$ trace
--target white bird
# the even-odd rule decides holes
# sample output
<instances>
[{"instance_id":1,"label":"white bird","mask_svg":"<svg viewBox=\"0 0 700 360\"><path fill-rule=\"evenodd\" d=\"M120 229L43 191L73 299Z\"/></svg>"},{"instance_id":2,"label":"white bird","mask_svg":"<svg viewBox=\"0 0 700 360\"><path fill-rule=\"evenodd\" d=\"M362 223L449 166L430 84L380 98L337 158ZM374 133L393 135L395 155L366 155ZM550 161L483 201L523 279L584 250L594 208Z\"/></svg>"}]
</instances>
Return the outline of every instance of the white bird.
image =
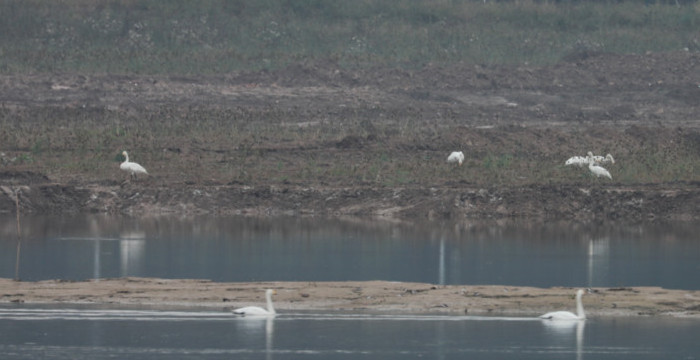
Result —
<instances>
[{"instance_id":1,"label":"white bird","mask_svg":"<svg viewBox=\"0 0 700 360\"><path fill-rule=\"evenodd\" d=\"M447 159L447 162L450 163L458 162L459 165L462 165L463 162L465 157L462 151L455 151L450 154Z\"/></svg>"},{"instance_id":2,"label":"white bird","mask_svg":"<svg viewBox=\"0 0 700 360\"><path fill-rule=\"evenodd\" d=\"M587 164L588 164L589 161L587 157L579 156L574 156L570 158L565 162L565 165L576 165L580 167L582 167Z\"/></svg>"},{"instance_id":3,"label":"white bird","mask_svg":"<svg viewBox=\"0 0 700 360\"><path fill-rule=\"evenodd\" d=\"M587 165L592 161L600 164L611 163L614 165L615 161L611 154L607 154L605 157L601 156L593 156L592 152L588 152L588 156L574 156L565 161L565 165L576 165L580 167Z\"/></svg>"},{"instance_id":4,"label":"white bird","mask_svg":"<svg viewBox=\"0 0 700 360\"><path fill-rule=\"evenodd\" d=\"M611 173L610 175L609 171L602 167L597 165L595 165L593 161L590 161L588 165L589 169L590 170L592 174L596 175L596 177L600 177L603 176L607 177L612 180Z\"/></svg>"},{"instance_id":5,"label":"white bird","mask_svg":"<svg viewBox=\"0 0 700 360\"><path fill-rule=\"evenodd\" d=\"M232 310L234 314L244 316L273 316L277 314L273 306L271 296L277 292L272 289L265 290L266 298L267 309L255 306L249 306L236 309Z\"/></svg>"},{"instance_id":6,"label":"white bird","mask_svg":"<svg viewBox=\"0 0 700 360\"><path fill-rule=\"evenodd\" d=\"M593 153L589 151L587 154L588 156L587 158L589 162L592 161L598 164L610 163L614 164L616 162L615 161L611 154L607 154L605 157L598 155L597 156L592 154Z\"/></svg>"},{"instance_id":7,"label":"white bird","mask_svg":"<svg viewBox=\"0 0 700 360\"><path fill-rule=\"evenodd\" d=\"M585 320L586 318L583 307L582 301L582 297L585 290L579 289L576 294L577 315L573 313L566 311L560 311L550 312L542 315L538 318L544 319L551 320Z\"/></svg>"},{"instance_id":8,"label":"white bird","mask_svg":"<svg viewBox=\"0 0 700 360\"><path fill-rule=\"evenodd\" d=\"M139 164L134 162L130 162L128 154L125 150L121 153L125 157L125 161L120 164L120 169L129 173L132 178L136 178L136 174L148 174L145 168Z\"/></svg>"}]
</instances>

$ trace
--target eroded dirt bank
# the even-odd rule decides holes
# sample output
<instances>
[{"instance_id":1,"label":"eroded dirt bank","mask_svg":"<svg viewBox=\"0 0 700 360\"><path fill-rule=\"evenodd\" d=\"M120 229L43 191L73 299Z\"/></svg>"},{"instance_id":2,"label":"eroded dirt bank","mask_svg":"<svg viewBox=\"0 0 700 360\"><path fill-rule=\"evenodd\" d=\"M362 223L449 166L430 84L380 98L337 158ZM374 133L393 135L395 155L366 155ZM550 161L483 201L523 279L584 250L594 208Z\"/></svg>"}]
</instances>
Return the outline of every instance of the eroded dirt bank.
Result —
<instances>
[{"instance_id":1,"label":"eroded dirt bank","mask_svg":"<svg viewBox=\"0 0 700 360\"><path fill-rule=\"evenodd\" d=\"M272 288L278 291L273 300L280 313L294 311L325 311L407 313L414 314L431 313L485 315L535 316L553 310L575 311L574 288L553 288L545 289L528 287L451 285L441 286L431 284L377 281L357 282L275 282L253 283L217 283L205 280L175 280L148 278L122 278L94 281L69 282L61 281L19 282L8 279L0 279L0 303L51 304L65 306L76 304L152 306L164 308L176 306L213 308L224 311L246 305L265 305L263 289ZM582 298L588 317L613 316L671 316L700 318L700 291L662 289L655 287L627 287L623 288L594 288Z\"/></svg>"},{"instance_id":2,"label":"eroded dirt bank","mask_svg":"<svg viewBox=\"0 0 700 360\"><path fill-rule=\"evenodd\" d=\"M645 220L697 220L700 215L700 187L693 183L660 184L631 186L569 185L555 184L503 187L446 186L424 188L415 186L411 187L382 188L361 186L353 187L330 187L274 185L260 186L223 185L216 186L196 185L149 186L128 184L120 186L77 186L46 183L18 186L0 186L0 208L8 210L15 207L15 192L18 188L21 213L47 213L70 212L141 214L194 214L267 216L271 215L366 216L402 219L447 219L520 218L527 217L543 219L608 220L636 221Z\"/></svg>"}]
</instances>

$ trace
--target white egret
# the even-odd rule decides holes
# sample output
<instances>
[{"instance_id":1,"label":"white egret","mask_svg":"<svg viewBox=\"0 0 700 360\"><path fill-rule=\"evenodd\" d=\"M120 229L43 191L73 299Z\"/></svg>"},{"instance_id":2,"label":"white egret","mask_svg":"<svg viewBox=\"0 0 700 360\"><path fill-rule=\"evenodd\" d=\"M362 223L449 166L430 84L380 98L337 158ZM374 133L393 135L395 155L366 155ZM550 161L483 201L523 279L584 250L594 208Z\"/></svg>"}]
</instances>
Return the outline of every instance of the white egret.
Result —
<instances>
[{"instance_id":1,"label":"white egret","mask_svg":"<svg viewBox=\"0 0 700 360\"><path fill-rule=\"evenodd\" d=\"M129 173L132 178L136 178L136 174L149 174L144 167L137 163L129 161L129 157L127 152L123 150L122 154L125 158L125 161L120 164L120 169Z\"/></svg>"},{"instance_id":2,"label":"white egret","mask_svg":"<svg viewBox=\"0 0 700 360\"><path fill-rule=\"evenodd\" d=\"M593 161L590 161L588 165L589 169L593 175L594 174L597 177L605 176L612 180L611 173L610 175L609 171L602 167L597 165L595 165Z\"/></svg>"},{"instance_id":3,"label":"white egret","mask_svg":"<svg viewBox=\"0 0 700 360\"><path fill-rule=\"evenodd\" d=\"M272 295L276 294L276 291L272 289L268 289L265 291L266 297L266 301L267 309L255 306L249 306L236 309L232 310L234 314L244 316L274 316L276 313L275 309L274 309L271 297Z\"/></svg>"},{"instance_id":4,"label":"white egret","mask_svg":"<svg viewBox=\"0 0 700 360\"><path fill-rule=\"evenodd\" d=\"M462 165L463 162L465 157L462 151L455 151L450 154L447 159L447 162L450 163L458 162L459 165Z\"/></svg>"},{"instance_id":5,"label":"white egret","mask_svg":"<svg viewBox=\"0 0 700 360\"><path fill-rule=\"evenodd\" d=\"M544 314L540 316L541 319L554 320L585 320L586 318L582 302L582 297L585 290L579 289L576 294L577 315L573 313L566 311L559 311L551 312Z\"/></svg>"}]
</instances>

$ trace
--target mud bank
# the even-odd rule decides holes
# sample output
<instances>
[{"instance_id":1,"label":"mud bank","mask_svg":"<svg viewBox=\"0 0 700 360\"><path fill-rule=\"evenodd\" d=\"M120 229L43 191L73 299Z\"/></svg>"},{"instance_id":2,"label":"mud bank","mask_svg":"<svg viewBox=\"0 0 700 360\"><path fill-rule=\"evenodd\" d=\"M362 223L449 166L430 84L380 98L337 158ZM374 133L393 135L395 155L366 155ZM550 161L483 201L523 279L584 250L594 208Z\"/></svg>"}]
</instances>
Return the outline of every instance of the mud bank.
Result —
<instances>
[{"instance_id":1,"label":"mud bank","mask_svg":"<svg viewBox=\"0 0 700 360\"><path fill-rule=\"evenodd\" d=\"M488 188L473 187L468 185L447 187L404 187L396 188L350 187L251 186L229 185L208 186L188 185L152 186L133 184L106 186L78 186L50 183L17 186L0 186L0 209L6 212L15 212L15 192L19 190L20 212L25 213L105 213L137 215L142 214L200 214L269 216L280 215L351 216L367 216L409 220L509 218L570 219L582 221L617 220L623 221L672 220L696 220L700 218L700 185L691 183L658 184L631 186L540 185Z\"/></svg>"},{"instance_id":2,"label":"mud bank","mask_svg":"<svg viewBox=\"0 0 700 360\"><path fill-rule=\"evenodd\" d=\"M166 308L180 306L219 309L223 311L246 305L265 305L263 289L272 288L278 291L273 300L279 313L287 311L323 311L405 313L435 313L448 314L534 316L553 310L574 310L573 288L540 288L505 286L435 285L431 284L377 281L357 282L276 282L244 283L217 283L206 280L179 280L148 278L120 278L95 281L69 282L59 281L19 282L8 279L0 279L0 303L48 304L66 306L77 304L91 304L103 306L142 306ZM668 316L700 318L700 291L674 290L652 287L627 287L623 288L593 288L582 298L588 317L631 316Z\"/></svg>"}]
</instances>

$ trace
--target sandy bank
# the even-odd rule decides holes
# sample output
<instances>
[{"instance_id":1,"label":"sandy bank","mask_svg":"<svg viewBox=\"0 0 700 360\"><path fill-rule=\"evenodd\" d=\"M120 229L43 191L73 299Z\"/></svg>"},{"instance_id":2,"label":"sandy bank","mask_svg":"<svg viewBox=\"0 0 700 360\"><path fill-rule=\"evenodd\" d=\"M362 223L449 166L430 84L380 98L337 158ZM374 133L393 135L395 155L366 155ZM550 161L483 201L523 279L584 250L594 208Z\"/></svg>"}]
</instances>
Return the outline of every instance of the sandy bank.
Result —
<instances>
[{"instance_id":1,"label":"sandy bank","mask_svg":"<svg viewBox=\"0 0 700 360\"><path fill-rule=\"evenodd\" d=\"M120 278L95 281L68 282L62 281L19 282L8 279L0 279L0 303L52 304L57 305L83 304L169 307L176 306L218 308L224 311L240 306L264 304L263 288L273 288L277 290L274 302L279 312L299 310L310 311L355 311L398 313L428 313L492 315L533 316L552 310L575 310L572 288L540 288L490 285L486 286L454 285L444 286L420 283L376 281L356 282L280 282L218 283L205 280L180 280L145 278ZM671 316L700 318L700 291L674 290L655 287L633 287L629 288L594 288L582 298L588 317L613 316Z\"/></svg>"}]
</instances>

